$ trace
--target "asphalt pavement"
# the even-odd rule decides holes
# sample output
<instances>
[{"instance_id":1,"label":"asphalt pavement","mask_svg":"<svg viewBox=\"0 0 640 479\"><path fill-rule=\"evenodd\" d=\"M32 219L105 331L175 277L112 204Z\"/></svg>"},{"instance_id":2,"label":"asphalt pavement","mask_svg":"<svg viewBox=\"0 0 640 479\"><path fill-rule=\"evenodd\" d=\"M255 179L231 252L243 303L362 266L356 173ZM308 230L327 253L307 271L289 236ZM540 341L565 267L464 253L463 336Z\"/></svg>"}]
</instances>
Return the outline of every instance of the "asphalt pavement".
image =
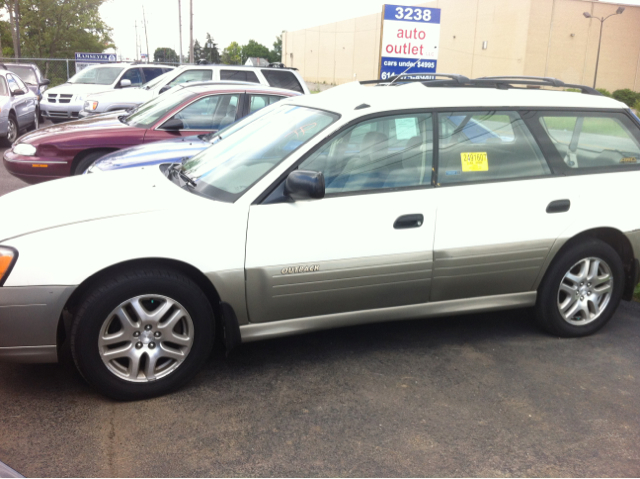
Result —
<instances>
[{"instance_id":1,"label":"asphalt pavement","mask_svg":"<svg viewBox=\"0 0 640 479\"><path fill-rule=\"evenodd\" d=\"M108 400L90 389L74 369L67 351L58 365L0 364L0 460L26 476L86 477L235 476L640 476L640 304L623 302L611 322L600 332L588 338L560 339L541 332L535 325L530 310L408 321L352 327L242 345L227 355L215 353L195 380L175 393L148 401L121 403ZM0 195L25 185L0 167Z\"/></svg>"}]
</instances>

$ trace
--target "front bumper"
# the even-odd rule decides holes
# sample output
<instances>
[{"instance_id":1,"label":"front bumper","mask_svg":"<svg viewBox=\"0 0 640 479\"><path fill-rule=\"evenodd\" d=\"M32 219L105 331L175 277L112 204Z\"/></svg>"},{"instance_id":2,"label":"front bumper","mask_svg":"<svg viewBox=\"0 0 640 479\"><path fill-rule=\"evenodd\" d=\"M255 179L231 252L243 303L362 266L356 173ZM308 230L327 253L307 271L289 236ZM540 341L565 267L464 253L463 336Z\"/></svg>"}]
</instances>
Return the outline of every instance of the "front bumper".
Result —
<instances>
[{"instance_id":1,"label":"front bumper","mask_svg":"<svg viewBox=\"0 0 640 479\"><path fill-rule=\"evenodd\" d=\"M4 153L3 158L4 168L12 175L28 183L32 184L54 179L70 176L72 159L68 160L55 157L51 158L35 156L27 156L15 154L12 149L7 149Z\"/></svg>"},{"instance_id":2,"label":"front bumper","mask_svg":"<svg viewBox=\"0 0 640 479\"><path fill-rule=\"evenodd\" d=\"M25 362L34 363L57 362L57 332L59 323L64 306L74 290L76 286L31 286L27 287L0 287L0 360L5 361Z\"/></svg>"},{"instance_id":3,"label":"front bumper","mask_svg":"<svg viewBox=\"0 0 640 479\"><path fill-rule=\"evenodd\" d=\"M46 100L40 102L40 108L41 114L44 118L54 120L71 120L79 118L79 112L82 110L84 102L80 103L52 103Z\"/></svg>"}]
</instances>

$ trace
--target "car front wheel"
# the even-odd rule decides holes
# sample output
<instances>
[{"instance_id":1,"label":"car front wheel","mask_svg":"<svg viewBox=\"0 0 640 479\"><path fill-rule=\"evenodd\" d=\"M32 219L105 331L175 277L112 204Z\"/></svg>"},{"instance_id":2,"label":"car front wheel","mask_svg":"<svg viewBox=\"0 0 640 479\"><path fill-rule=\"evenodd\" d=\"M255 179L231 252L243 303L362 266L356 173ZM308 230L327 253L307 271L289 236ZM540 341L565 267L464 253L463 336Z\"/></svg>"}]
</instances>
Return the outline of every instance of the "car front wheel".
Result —
<instances>
[{"instance_id":1,"label":"car front wheel","mask_svg":"<svg viewBox=\"0 0 640 479\"><path fill-rule=\"evenodd\" d=\"M82 376L102 394L118 400L142 399L164 394L181 386L195 375L209 355L213 344L214 318L211 306L205 295L193 281L180 273L168 270L142 269L109 278L85 297L75 315L71 330L71 348L74 360Z\"/></svg>"},{"instance_id":2,"label":"car front wheel","mask_svg":"<svg viewBox=\"0 0 640 479\"><path fill-rule=\"evenodd\" d=\"M620 302L624 286L624 271L621 258L611 246L599 240L593 239L574 245L566 250L549 269L540 289L537 304L537 318L540 325L550 333L565 337L576 337L591 334L603 327L612 317Z\"/></svg>"}]
</instances>

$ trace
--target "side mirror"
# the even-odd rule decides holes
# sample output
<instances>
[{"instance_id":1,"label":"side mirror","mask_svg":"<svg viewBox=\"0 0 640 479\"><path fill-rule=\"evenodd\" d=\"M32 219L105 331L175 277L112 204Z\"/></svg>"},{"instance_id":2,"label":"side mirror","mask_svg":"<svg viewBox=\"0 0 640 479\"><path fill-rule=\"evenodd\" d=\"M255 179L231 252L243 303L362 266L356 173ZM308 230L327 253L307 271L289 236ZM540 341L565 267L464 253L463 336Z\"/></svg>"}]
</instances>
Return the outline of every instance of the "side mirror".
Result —
<instances>
[{"instance_id":1,"label":"side mirror","mask_svg":"<svg viewBox=\"0 0 640 479\"><path fill-rule=\"evenodd\" d=\"M14 96L22 95L26 94L24 93L26 92L21 89L17 89L12 92Z\"/></svg>"},{"instance_id":2,"label":"side mirror","mask_svg":"<svg viewBox=\"0 0 640 479\"><path fill-rule=\"evenodd\" d=\"M319 172L303 170L296 170L291 172L285 181L284 188L284 195L294 199L319 199L325 197L325 182L323 173Z\"/></svg>"},{"instance_id":3,"label":"side mirror","mask_svg":"<svg viewBox=\"0 0 640 479\"><path fill-rule=\"evenodd\" d=\"M131 85L131 80L127 79L122 79L120 82L120 87L124 88L126 87L130 87Z\"/></svg>"},{"instance_id":4,"label":"side mirror","mask_svg":"<svg viewBox=\"0 0 640 479\"><path fill-rule=\"evenodd\" d=\"M184 126L182 120L176 118L172 118L165 122L161 127L162 129L167 130L179 130L183 129Z\"/></svg>"},{"instance_id":5,"label":"side mirror","mask_svg":"<svg viewBox=\"0 0 640 479\"><path fill-rule=\"evenodd\" d=\"M50 84L50 80L48 79L44 79L43 81L39 83L39 86L48 86Z\"/></svg>"},{"instance_id":6,"label":"side mirror","mask_svg":"<svg viewBox=\"0 0 640 479\"><path fill-rule=\"evenodd\" d=\"M160 89L159 94L161 94L167 91L172 87L168 85L166 85Z\"/></svg>"}]
</instances>

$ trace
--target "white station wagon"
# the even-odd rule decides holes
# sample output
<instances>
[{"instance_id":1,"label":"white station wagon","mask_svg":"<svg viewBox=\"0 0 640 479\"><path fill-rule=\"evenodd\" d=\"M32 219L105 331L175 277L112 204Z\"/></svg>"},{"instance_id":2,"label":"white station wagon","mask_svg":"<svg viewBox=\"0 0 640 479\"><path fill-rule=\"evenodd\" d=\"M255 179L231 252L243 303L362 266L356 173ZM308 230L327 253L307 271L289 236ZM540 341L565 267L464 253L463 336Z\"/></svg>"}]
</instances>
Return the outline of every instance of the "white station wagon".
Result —
<instances>
[{"instance_id":1,"label":"white station wagon","mask_svg":"<svg viewBox=\"0 0 640 479\"><path fill-rule=\"evenodd\" d=\"M524 87L570 86L553 79L493 78L472 80L456 75L443 80L375 87L352 83L319 94L282 100L261 116L178 167L166 165L62 179L22 189L0 198L0 359L54 363L61 345L69 340L74 360L85 379L104 394L117 399L145 398L164 393L187 382L208 357L216 334L223 334L227 349L238 343L356 324L535 306L540 326L556 336L583 336L597 331L612 317L621 299L630 300L639 277L640 219L627 208L636 202L640 173L640 122L625 105L582 86L582 93Z\"/></svg>"}]
</instances>

